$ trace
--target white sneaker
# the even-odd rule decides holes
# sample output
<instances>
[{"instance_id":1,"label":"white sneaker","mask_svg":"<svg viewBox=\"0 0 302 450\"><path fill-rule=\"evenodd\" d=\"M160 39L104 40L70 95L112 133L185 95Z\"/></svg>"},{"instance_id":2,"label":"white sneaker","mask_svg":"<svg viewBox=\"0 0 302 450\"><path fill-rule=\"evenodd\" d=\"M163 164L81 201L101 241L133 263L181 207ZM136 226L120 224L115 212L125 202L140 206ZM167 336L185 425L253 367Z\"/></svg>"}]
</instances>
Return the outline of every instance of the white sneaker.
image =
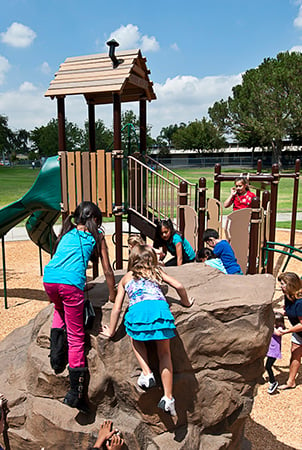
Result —
<instances>
[{"instance_id":1,"label":"white sneaker","mask_svg":"<svg viewBox=\"0 0 302 450\"><path fill-rule=\"evenodd\" d=\"M172 416L176 416L175 403L175 399L172 397L171 399L167 398L169 397L163 396L159 402L158 405L159 409L160 408L165 412L171 415Z\"/></svg>"},{"instance_id":2,"label":"white sneaker","mask_svg":"<svg viewBox=\"0 0 302 450\"><path fill-rule=\"evenodd\" d=\"M273 383L269 383L268 392L269 394L273 394L276 390L278 386L278 382L276 381Z\"/></svg>"},{"instance_id":3,"label":"white sneaker","mask_svg":"<svg viewBox=\"0 0 302 450\"><path fill-rule=\"evenodd\" d=\"M148 389L153 387L156 386L156 382L154 376L152 372L150 374L144 375L142 371L137 381L137 384L143 389Z\"/></svg>"}]
</instances>

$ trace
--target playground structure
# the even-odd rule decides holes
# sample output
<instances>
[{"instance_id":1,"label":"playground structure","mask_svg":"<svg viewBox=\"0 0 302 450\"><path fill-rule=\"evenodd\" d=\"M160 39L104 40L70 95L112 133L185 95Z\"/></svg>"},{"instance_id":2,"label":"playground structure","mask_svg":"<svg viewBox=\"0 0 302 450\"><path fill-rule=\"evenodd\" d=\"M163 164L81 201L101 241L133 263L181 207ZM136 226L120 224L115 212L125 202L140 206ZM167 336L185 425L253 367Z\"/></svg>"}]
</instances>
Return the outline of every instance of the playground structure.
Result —
<instances>
[{"instance_id":1,"label":"playground structure","mask_svg":"<svg viewBox=\"0 0 302 450\"><path fill-rule=\"evenodd\" d=\"M146 63L139 50L120 52L115 57L114 50L116 43L110 41L110 57L104 54L67 58L60 68L45 95L57 99L59 138L59 157L52 157L47 160L31 190L20 200L0 210L0 234L2 242L5 306L7 308L7 298L5 270L5 234L18 223L29 216L26 226L29 235L39 248L51 253L56 236L52 228L61 213L64 217L73 211L78 203L88 199L99 205L105 217L115 217L115 269L123 269L123 218L127 219L130 231L133 226L145 237L154 238L156 224L159 220L169 217L174 221L175 225L191 243L196 251L203 246L202 236L205 228L216 228L221 237L223 230L223 210L220 200L220 184L225 181L234 181L238 175L222 174L220 164L215 166L213 199L207 198L206 178L200 178L198 184L190 183L153 159L146 155L146 102L155 98ZM261 174L261 161L258 162L257 174L247 174L249 182L256 187L257 197L248 209L231 213L228 218L225 233L233 248L244 273L274 272L274 251L284 252L287 256L302 260L296 253L302 252L294 247L300 168L301 161L297 160L294 174L281 174L277 165L273 165L271 174ZM67 152L65 137L65 95L83 94L88 104L89 132L89 152ZM290 243L278 251L275 237L278 185L281 177L293 178L294 184ZM140 129L139 152L133 154L121 151L121 101L140 101ZM113 103L114 145L112 152L95 149L95 105ZM93 277L98 275L98 267L94 264ZM260 195L263 190L260 204Z\"/></svg>"}]
</instances>

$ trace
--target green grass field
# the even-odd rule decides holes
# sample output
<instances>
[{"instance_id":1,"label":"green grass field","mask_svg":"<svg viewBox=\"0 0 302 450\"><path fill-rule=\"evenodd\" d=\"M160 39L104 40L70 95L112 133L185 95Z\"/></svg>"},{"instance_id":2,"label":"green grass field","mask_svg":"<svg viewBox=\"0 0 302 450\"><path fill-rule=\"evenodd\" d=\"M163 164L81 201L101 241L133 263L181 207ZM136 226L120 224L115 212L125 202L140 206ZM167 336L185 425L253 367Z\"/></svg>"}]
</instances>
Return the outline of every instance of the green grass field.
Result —
<instances>
[{"instance_id":1,"label":"green grass field","mask_svg":"<svg viewBox=\"0 0 302 450\"><path fill-rule=\"evenodd\" d=\"M197 183L200 177L205 177L207 181L207 186L208 190L207 195L209 197L213 197L214 177L214 169L208 169L202 168L200 169L193 168L189 169L176 169L175 172L192 183ZM292 208L292 201L294 180L287 178L281 178L278 190L278 203L277 212L281 213L286 212L291 212ZM230 190L234 183L229 181L221 183L221 200L223 201L230 195ZM302 213L302 175L301 173L299 187L298 211ZM230 173L234 174L238 173L238 177L243 172L248 172L248 170L239 167L238 170L233 169L222 170L222 173Z\"/></svg>"},{"instance_id":2,"label":"green grass field","mask_svg":"<svg viewBox=\"0 0 302 450\"><path fill-rule=\"evenodd\" d=\"M31 187L39 173L39 169L33 170L29 167L4 167L0 166L0 208L1 208L21 198ZM207 181L207 186L208 190L207 194L208 198L213 196L214 174L214 169L196 168L188 168L184 169L176 169L175 171L190 182L197 183L200 177L205 177ZM293 183L293 179L284 178L280 180L278 195L278 212L291 212L292 205ZM222 183L221 198L223 200L228 197L233 182ZM302 212L302 176L301 174L299 189L298 212ZM240 173L248 170L239 167L238 170L232 169L227 171L230 173ZM301 221L297 221L297 229L301 229L302 225ZM227 172L224 168L223 172Z\"/></svg>"},{"instance_id":3,"label":"green grass field","mask_svg":"<svg viewBox=\"0 0 302 450\"><path fill-rule=\"evenodd\" d=\"M17 200L23 196L27 192L34 182L39 172L38 168L34 170L30 167L6 167L0 166L0 208L1 208Z\"/></svg>"}]
</instances>

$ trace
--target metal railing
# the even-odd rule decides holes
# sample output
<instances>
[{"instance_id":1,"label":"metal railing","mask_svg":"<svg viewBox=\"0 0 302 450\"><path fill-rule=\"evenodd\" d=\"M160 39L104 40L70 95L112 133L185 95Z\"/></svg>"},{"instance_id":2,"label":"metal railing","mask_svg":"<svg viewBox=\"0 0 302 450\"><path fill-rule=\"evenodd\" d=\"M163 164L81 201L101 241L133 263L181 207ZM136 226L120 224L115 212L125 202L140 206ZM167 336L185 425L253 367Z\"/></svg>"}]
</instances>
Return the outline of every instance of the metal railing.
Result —
<instances>
[{"instance_id":1,"label":"metal railing","mask_svg":"<svg viewBox=\"0 0 302 450\"><path fill-rule=\"evenodd\" d=\"M160 163L148 155L144 155L145 162L148 167L153 168L156 172L162 176L167 180L179 186L180 182L183 181L187 183L188 189L188 205L194 207L195 209L196 183L191 183L181 176L177 174L170 169L166 166Z\"/></svg>"},{"instance_id":2,"label":"metal railing","mask_svg":"<svg viewBox=\"0 0 302 450\"><path fill-rule=\"evenodd\" d=\"M129 181L128 200L128 209L133 211L141 217L153 224L162 219L169 218L175 223L178 229L179 221L177 207L180 203L180 185L176 183L186 180L176 175L173 179L172 177L173 172L169 171L170 180L165 175L164 166L159 170L155 170L145 163L130 155L128 158ZM193 197L192 190L190 196Z\"/></svg>"}]
</instances>

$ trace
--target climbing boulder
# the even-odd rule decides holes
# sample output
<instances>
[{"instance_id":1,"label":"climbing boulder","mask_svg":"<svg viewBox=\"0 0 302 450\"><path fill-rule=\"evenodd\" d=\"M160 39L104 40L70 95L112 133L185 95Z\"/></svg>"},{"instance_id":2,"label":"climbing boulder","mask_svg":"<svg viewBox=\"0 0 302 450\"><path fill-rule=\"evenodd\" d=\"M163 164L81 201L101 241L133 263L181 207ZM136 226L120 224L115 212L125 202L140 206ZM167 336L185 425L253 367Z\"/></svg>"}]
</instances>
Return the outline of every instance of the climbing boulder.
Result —
<instances>
[{"instance_id":1,"label":"climbing boulder","mask_svg":"<svg viewBox=\"0 0 302 450\"><path fill-rule=\"evenodd\" d=\"M108 289L102 277L96 279L94 288L89 291L89 297L95 306L96 316L94 327L86 336L86 350L90 377L87 392L91 414L86 416L61 403L69 385L67 370L56 376L49 365L49 338L53 309L52 305L45 308L27 325L14 331L0 343L0 382L1 390L9 400L8 428L7 435L11 449L84 449L92 445L100 424L105 418L113 420L114 426L120 428L129 449L222 449L241 448L245 420L251 411L256 385L262 378L263 364L273 327L272 299L274 288L274 278L270 275L226 275L203 264L192 263L179 267L166 268L168 273L182 282L196 302L190 309L182 307L173 288L164 287L177 326L177 336L170 341L174 372L174 396L176 400L177 418L172 418L157 408L157 404L163 393L160 380L156 350L154 343L147 344L151 365L157 381L157 386L144 393L136 384L140 370L124 328L122 319L127 307L126 297L116 335L111 339L105 339L98 334L100 321L108 324L112 305L108 300ZM118 272L116 279L120 279L123 274Z\"/></svg>"}]
</instances>

